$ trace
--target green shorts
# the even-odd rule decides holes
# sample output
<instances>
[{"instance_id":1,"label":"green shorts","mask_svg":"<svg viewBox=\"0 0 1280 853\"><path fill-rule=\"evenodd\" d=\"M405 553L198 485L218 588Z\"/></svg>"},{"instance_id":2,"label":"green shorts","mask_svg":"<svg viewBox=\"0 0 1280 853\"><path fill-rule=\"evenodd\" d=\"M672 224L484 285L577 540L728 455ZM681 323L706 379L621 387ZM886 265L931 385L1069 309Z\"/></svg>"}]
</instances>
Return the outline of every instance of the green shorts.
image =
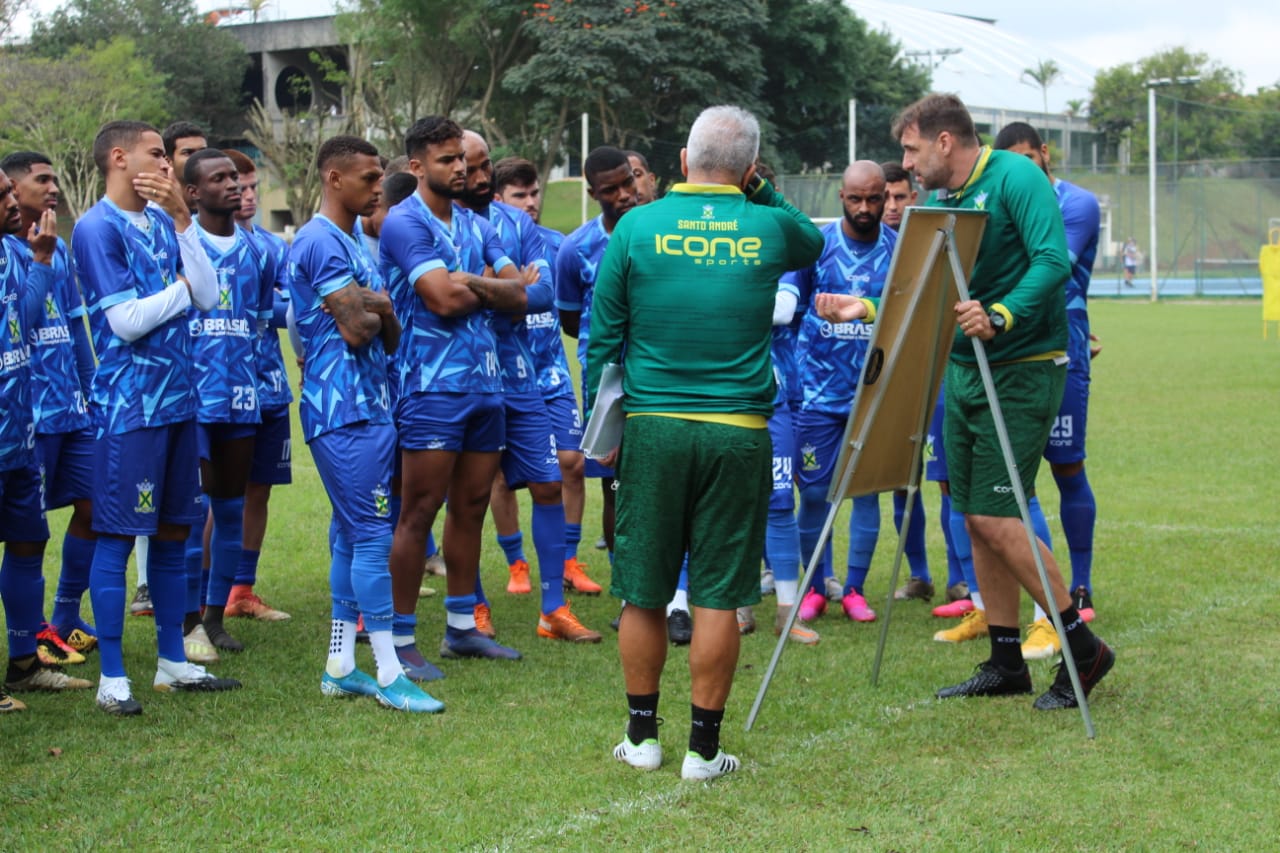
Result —
<instances>
[{"instance_id":1,"label":"green shorts","mask_svg":"<svg viewBox=\"0 0 1280 853\"><path fill-rule=\"evenodd\" d=\"M658 416L633 416L626 420L617 470L616 530L611 594L641 608L664 608L675 593L685 552L689 554L688 596L691 605L726 611L760 602L759 577L771 487L772 448L768 430Z\"/></svg>"},{"instance_id":2,"label":"green shorts","mask_svg":"<svg viewBox=\"0 0 1280 853\"><path fill-rule=\"evenodd\" d=\"M1017 518L1020 514L978 367L949 361L947 369L944 432L952 508L966 514ZM992 365L993 379L1023 490L1029 499L1034 493L1039 464L1062 399L1067 367L1048 360Z\"/></svg>"}]
</instances>

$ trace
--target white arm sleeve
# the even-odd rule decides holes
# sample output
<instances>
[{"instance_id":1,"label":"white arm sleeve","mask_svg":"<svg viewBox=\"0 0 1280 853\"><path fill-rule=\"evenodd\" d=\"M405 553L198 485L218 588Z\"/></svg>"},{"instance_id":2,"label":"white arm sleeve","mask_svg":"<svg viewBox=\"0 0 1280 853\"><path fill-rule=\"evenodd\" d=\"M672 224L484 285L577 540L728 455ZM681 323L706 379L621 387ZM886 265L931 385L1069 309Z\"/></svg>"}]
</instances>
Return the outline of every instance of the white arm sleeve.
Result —
<instances>
[{"instance_id":1,"label":"white arm sleeve","mask_svg":"<svg viewBox=\"0 0 1280 853\"><path fill-rule=\"evenodd\" d=\"M779 289L776 294L772 325L785 325L790 323L795 314L797 306L797 297L789 291Z\"/></svg>"},{"instance_id":2,"label":"white arm sleeve","mask_svg":"<svg viewBox=\"0 0 1280 853\"><path fill-rule=\"evenodd\" d=\"M305 356L305 351L296 323L296 318L294 302L290 299L286 314L286 323L290 342L296 356L300 358Z\"/></svg>"},{"instance_id":3,"label":"white arm sleeve","mask_svg":"<svg viewBox=\"0 0 1280 853\"><path fill-rule=\"evenodd\" d=\"M143 298L134 298L107 308L105 315L113 333L127 342L133 342L189 308L191 304L186 283L179 281L168 286L162 291Z\"/></svg>"},{"instance_id":4,"label":"white arm sleeve","mask_svg":"<svg viewBox=\"0 0 1280 853\"><path fill-rule=\"evenodd\" d=\"M177 235L186 278L191 286L191 299L197 309L203 311L211 310L215 306L218 295L217 275L208 257L200 243L196 227L188 227L187 230Z\"/></svg>"}]
</instances>

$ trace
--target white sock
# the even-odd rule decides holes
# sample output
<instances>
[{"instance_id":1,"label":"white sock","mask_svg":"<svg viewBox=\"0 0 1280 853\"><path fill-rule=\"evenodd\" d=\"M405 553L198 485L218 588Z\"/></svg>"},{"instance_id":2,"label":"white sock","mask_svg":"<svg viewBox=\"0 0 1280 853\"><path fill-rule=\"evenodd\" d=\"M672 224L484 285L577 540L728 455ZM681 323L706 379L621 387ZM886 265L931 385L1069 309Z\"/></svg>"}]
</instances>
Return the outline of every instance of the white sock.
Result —
<instances>
[{"instance_id":1,"label":"white sock","mask_svg":"<svg viewBox=\"0 0 1280 853\"><path fill-rule=\"evenodd\" d=\"M105 699L109 697L118 698L123 698L131 696L128 678L124 676L118 677L113 677L101 676L98 691L98 696Z\"/></svg>"},{"instance_id":2,"label":"white sock","mask_svg":"<svg viewBox=\"0 0 1280 853\"><path fill-rule=\"evenodd\" d=\"M394 647L399 648L415 645L415 638L412 634L408 636L393 636L393 643Z\"/></svg>"},{"instance_id":3,"label":"white sock","mask_svg":"<svg viewBox=\"0 0 1280 853\"><path fill-rule=\"evenodd\" d=\"M476 625L474 617L474 611L470 611L466 613L455 613L450 611L446 611L446 620L447 626L459 630L475 629Z\"/></svg>"},{"instance_id":4,"label":"white sock","mask_svg":"<svg viewBox=\"0 0 1280 853\"><path fill-rule=\"evenodd\" d=\"M795 605L798 595L799 580L775 580L775 592L777 599L777 603L781 606Z\"/></svg>"},{"instance_id":5,"label":"white sock","mask_svg":"<svg viewBox=\"0 0 1280 853\"><path fill-rule=\"evenodd\" d=\"M688 603L687 590L677 589L673 597L667 607L667 613L668 617L674 610L683 610L687 612L689 609Z\"/></svg>"},{"instance_id":6,"label":"white sock","mask_svg":"<svg viewBox=\"0 0 1280 853\"><path fill-rule=\"evenodd\" d=\"M355 654L355 638L357 626L355 622L334 619L331 623L331 637L328 658L326 664L326 671L333 677L341 679L356 669Z\"/></svg>"},{"instance_id":7,"label":"white sock","mask_svg":"<svg viewBox=\"0 0 1280 853\"><path fill-rule=\"evenodd\" d=\"M377 668L377 678L379 686L386 687L403 674L403 669L397 657L391 631L369 631L370 643Z\"/></svg>"},{"instance_id":8,"label":"white sock","mask_svg":"<svg viewBox=\"0 0 1280 853\"><path fill-rule=\"evenodd\" d=\"M171 678L181 678L187 676L193 667L203 672L203 668L184 660L180 662L167 659L160 657L158 660L157 668Z\"/></svg>"},{"instance_id":9,"label":"white sock","mask_svg":"<svg viewBox=\"0 0 1280 853\"><path fill-rule=\"evenodd\" d=\"M1042 619L1048 620L1047 614L1041 606L1037 603L1034 609L1034 620L1038 621Z\"/></svg>"},{"instance_id":10,"label":"white sock","mask_svg":"<svg viewBox=\"0 0 1280 853\"><path fill-rule=\"evenodd\" d=\"M139 536L135 538L135 559L137 567L137 574L138 578L137 583L140 586L148 583L149 541L149 537L145 536Z\"/></svg>"},{"instance_id":11,"label":"white sock","mask_svg":"<svg viewBox=\"0 0 1280 853\"><path fill-rule=\"evenodd\" d=\"M976 591L971 591L970 596L975 608L976 609L985 611L983 600L980 592Z\"/></svg>"}]
</instances>

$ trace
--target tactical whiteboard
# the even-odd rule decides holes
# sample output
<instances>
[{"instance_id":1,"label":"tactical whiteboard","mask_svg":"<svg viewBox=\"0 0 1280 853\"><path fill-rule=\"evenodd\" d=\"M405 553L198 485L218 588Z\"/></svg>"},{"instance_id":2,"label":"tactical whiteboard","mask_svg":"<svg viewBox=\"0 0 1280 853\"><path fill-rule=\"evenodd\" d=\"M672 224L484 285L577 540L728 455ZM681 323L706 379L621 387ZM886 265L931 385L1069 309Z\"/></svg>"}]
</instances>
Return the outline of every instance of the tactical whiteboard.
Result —
<instances>
[{"instance_id":1,"label":"tactical whiteboard","mask_svg":"<svg viewBox=\"0 0 1280 853\"><path fill-rule=\"evenodd\" d=\"M988 217L984 211L911 207L906 212L881 298L858 387L828 495L830 501L905 488L918 484L920 461L932 412L940 389L955 330L954 304L959 300L950 253L954 252L960 269L966 277L971 273Z\"/></svg>"}]
</instances>

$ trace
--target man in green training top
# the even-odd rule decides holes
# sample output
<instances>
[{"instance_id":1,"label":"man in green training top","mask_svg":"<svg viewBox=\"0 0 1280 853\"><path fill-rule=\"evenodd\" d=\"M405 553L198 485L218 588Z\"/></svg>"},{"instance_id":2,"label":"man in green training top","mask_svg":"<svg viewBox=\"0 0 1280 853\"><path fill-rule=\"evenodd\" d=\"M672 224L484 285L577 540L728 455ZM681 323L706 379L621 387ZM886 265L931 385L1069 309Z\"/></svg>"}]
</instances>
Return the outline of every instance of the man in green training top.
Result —
<instances>
[{"instance_id":1,"label":"man in green training top","mask_svg":"<svg viewBox=\"0 0 1280 853\"><path fill-rule=\"evenodd\" d=\"M956 96L932 94L906 108L894 121L893 132L904 148L903 167L917 174L922 188L934 191L927 205L987 211L988 219L970 282L970 299L954 306L958 327L946 376L945 436L953 507L963 512L972 541L974 565L986 605L992 654L969 680L938 691L939 698L1031 693L1031 678L1021 653L1018 613L1020 586L1047 610L1045 595L1009 478L978 366L972 338L983 340L1023 490L1033 496L1039 462L1061 400L1066 376L1067 328L1063 284L1072 271L1056 193L1042 171L1026 158L980 145L969 112ZM1051 551L1041 542L1039 548L1061 619L1086 695L1114 664L1114 653L1091 632L1073 605ZM1066 668L1060 665L1053 685L1033 703L1041 710L1075 707L1077 703Z\"/></svg>"},{"instance_id":2,"label":"man in green training top","mask_svg":"<svg viewBox=\"0 0 1280 853\"><path fill-rule=\"evenodd\" d=\"M771 484L771 445L766 427L775 392L770 354L771 324L778 279L783 272L813 263L824 245L820 231L755 172L760 127L752 114L733 106L706 109L694 123L680 161L688 182L675 185L663 199L631 211L615 228L597 277L588 348L586 390L594 395L605 364L623 362L626 422L618 462L616 548L611 593L628 601L618 631L630 718L627 734L614 751L615 758L640 769L657 770L663 757L656 733L659 684L667 650L666 605L675 590L684 552L689 554L688 596L695 614L690 651L692 726L682 777L707 780L738 769L739 761L719 749L719 730L739 654L736 608L759 602L759 571Z\"/></svg>"}]
</instances>

